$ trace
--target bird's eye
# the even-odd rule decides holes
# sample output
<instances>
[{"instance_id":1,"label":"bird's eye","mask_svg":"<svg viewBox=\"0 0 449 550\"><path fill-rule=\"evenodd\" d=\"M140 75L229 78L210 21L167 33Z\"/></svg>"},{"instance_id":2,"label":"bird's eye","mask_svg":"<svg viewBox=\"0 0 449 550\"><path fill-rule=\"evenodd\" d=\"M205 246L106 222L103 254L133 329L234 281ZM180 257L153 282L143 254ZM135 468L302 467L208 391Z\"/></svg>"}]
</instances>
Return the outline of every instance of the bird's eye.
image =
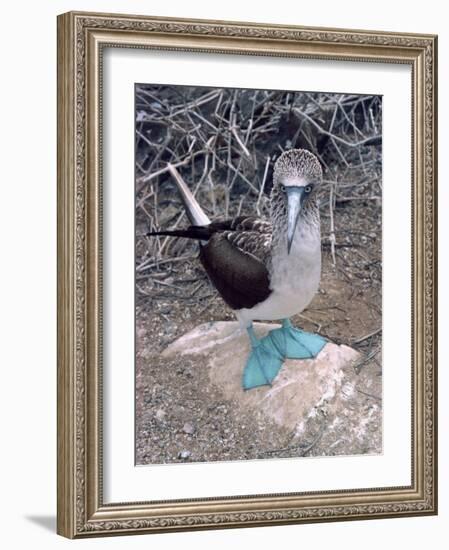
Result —
<instances>
[{"instance_id":1,"label":"bird's eye","mask_svg":"<svg viewBox=\"0 0 449 550\"><path fill-rule=\"evenodd\" d=\"M311 192L312 190L312 186L310 185L306 186L304 189L305 193L307 193L307 194Z\"/></svg>"},{"instance_id":2,"label":"bird's eye","mask_svg":"<svg viewBox=\"0 0 449 550\"><path fill-rule=\"evenodd\" d=\"M281 191L285 193L286 191L286 186L282 184L280 185Z\"/></svg>"}]
</instances>

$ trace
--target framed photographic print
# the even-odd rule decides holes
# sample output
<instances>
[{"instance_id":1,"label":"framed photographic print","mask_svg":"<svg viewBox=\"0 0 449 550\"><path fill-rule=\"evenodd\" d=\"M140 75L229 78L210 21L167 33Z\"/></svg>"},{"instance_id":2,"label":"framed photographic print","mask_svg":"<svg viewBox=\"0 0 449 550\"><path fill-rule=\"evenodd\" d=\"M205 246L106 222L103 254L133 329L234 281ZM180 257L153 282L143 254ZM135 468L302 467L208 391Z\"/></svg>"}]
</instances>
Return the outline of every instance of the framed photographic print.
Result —
<instances>
[{"instance_id":1,"label":"framed photographic print","mask_svg":"<svg viewBox=\"0 0 449 550\"><path fill-rule=\"evenodd\" d=\"M92 536L435 514L437 510L436 360L436 36L71 12L58 17L58 533L71 538Z\"/></svg>"}]
</instances>

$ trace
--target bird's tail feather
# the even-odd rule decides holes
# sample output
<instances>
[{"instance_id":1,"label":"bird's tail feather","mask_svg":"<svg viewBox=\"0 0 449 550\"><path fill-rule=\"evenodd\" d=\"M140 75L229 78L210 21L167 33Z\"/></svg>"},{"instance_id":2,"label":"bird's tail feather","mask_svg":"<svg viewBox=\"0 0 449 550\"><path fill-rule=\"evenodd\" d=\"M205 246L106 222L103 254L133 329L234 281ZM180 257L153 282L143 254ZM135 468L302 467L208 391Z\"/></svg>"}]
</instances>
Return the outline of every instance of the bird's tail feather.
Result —
<instances>
[{"instance_id":1,"label":"bird's tail feather","mask_svg":"<svg viewBox=\"0 0 449 550\"><path fill-rule=\"evenodd\" d=\"M187 214L191 224L194 226L205 226L210 225L211 221L202 209L199 204L179 173L173 165L169 164L168 169L175 180Z\"/></svg>"},{"instance_id":2,"label":"bird's tail feather","mask_svg":"<svg viewBox=\"0 0 449 550\"><path fill-rule=\"evenodd\" d=\"M185 229L173 230L165 230L147 233L147 236L168 236L190 238L190 239L201 240L207 241L211 236L211 232L208 227L200 226L191 226Z\"/></svg>"}]
</instances>

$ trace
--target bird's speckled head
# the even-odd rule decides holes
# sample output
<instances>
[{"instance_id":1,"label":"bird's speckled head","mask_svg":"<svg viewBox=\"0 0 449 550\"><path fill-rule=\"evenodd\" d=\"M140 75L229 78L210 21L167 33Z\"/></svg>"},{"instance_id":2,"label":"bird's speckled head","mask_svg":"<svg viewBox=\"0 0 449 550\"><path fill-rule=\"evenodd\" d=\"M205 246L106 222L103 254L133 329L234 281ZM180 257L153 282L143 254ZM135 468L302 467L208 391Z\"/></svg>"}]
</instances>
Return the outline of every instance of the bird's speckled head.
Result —
<instances>
[{"instance_id":1,"label":"bird's speckled head","mask_svg":"<svg viewBox=\"0 0 449 550\"><path fill-rule=\"evenodd\" d=\"M291 149L283 153L276 161L274 169L273 181L274 187L281 185L288 187L291 186L310 185L313 187L322 183L322 168L316 156L312 153L304 149Z\"/></svg>"},{"instance_id":2,"label":"bird's speckled head","mask_svg":"<svg viewBox=\"0 0 449 550\"><path fill-rule=\"evenodd\" d=\"M322 168L316 156L312 153L303 149L292 149L283 153L275 163L273 178L273 186L271 194L271 218L273 225L273 231L278 234L278 239L286 238L288 254L290 252L297 227L305 227L312 228L319 233L319 212L316 191L322 182Z\"/></svg>"}]
</instances>

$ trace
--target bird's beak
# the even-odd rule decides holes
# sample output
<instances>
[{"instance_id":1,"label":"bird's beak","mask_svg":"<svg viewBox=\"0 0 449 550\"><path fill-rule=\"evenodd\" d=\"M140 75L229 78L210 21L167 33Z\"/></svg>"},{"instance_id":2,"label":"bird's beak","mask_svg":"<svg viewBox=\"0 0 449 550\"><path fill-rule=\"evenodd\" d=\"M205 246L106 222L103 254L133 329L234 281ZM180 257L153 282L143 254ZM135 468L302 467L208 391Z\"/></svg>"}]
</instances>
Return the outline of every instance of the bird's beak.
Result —
<instances>
[{"instance_id":1,"label":"bird's beak","mask_svg":"<svg viewBox=\"0 0 449 550\"><path fill-rule=\"evenodd\" d=\"M301 207L304 191L304 186L290 186L286 189L287 195L287 232L288 254L290 253L291 248L294 237L295 231L300 215Z\"/></svg>"}]
</instances>

